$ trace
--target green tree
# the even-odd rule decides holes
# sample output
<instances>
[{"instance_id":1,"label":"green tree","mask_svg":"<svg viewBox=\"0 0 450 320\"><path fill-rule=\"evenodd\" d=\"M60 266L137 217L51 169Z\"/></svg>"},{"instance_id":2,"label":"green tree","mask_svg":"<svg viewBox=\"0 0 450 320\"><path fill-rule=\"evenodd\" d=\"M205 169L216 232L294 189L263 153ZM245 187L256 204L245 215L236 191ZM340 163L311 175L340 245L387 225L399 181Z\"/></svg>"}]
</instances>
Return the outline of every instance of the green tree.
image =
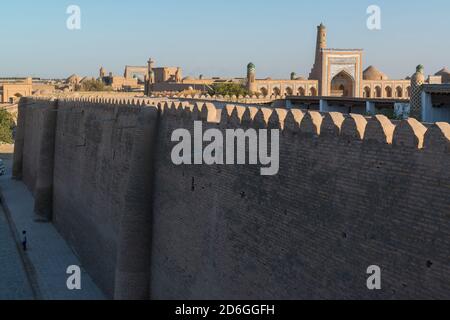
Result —
<instances>
[{"instance_id":1,"label":"green tree","mask_svg":"<svg viewBox=\"0 0 450 320\"><path fill-rule=\"evenodd\" d=\"M223 96L227 95L231 96L235 95L236 96L241 96L239 95L245 96L250 94L246 87L241 83L222 83L218 84L213 84L211 90L209 90L209 94L212 95L223 95Z\"/></svg>"},{"instance_id":2,"label":"green tree","mask_svg":"<svg viewBox=\"0 0 450 320\"><path fill-rule=\"evenodd\" d=\"M110 91L113 89L109 86L106 86L101 80L97 80L91 79L93 80L87 80L82 82L80 86L78 91Z\"/></svg>"},{"instance_id":3,"label":"green tree","mask_svg":"<svg viewBox=\"0 0 450 320\"><path fill-rule=\"evenodd\" d=\"M0 142L5 143L11 144L13 143L12 130L15 124L12 115L7 112L6 110L2 109L0 109Z\"/></svg>"}]
</instances>

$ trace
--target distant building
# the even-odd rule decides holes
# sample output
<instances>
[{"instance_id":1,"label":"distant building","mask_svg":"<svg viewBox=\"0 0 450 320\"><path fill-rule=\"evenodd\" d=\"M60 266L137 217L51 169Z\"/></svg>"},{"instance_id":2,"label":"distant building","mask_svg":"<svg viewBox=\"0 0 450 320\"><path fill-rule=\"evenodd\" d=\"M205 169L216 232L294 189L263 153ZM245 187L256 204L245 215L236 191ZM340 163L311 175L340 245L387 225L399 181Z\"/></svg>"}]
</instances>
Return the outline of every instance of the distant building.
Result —
<instances>
[{"instance_id":1,"label":"distant building","mask_svg":"<svg viewBox=\"0 0 450 320\"><path fill-rule=\"evenodd\" d=\"M18 101L22 97L27 96L31 96L33 93L33 83L32 78L19 79L13 78L15 79L0 79L0 103L14 103Z\"/></svg>"},{"instance_id":2,"label":"distant building","mask_svg":"<svg viewBox=\"0 0 450 320\"><path fill-rule=\"evenodd\" d=\"M207 92L214 84L229 83L239 83L246 84L246 78L227 78L217 77L207 78L200 74L198 78L190 77L192 76L183 77L183 72L181 67L155 67L155 61L149 58L148 65L148 76L145 82L145 94L150 95L154 92L169 92L194 91L200 91Z\"/></svg>"},{"instance_id":3,"label":"distant building","mask_svg":"<svg viewBox=\"0 0 450 320\"><path fill-rule=\"evenodd\" d=\"M445 84L446 84L450 83L450 72L445 66L444 68L436 73L435 76L440 77L441 77L441 82Z\"/></svg>"},{"instance_id":4,"label":"distant building","mask_svg":"<svg viewBox=\"0 0 450 320\"><path fill-rule=\"evenodd\" d=\"M216 83L231 82L240 82L245 84L251 93L267 96L320 96L360 98L402 99L409 100L411 93L411 83L410 78L394 80L374 66L363 69L363 57L364 51L360 49L335 49L327 48L327 29L322 23L317 29L317 40L314 65L307 79L292 72L288 79L257 79L256 66L250 62L247 67L247 77L226 79L218 78L195 78L191 77L181 78L181 68L171 68L167 67L155 68L154 61L150 58L148 66L149 71L146 78L146 94L165 91L176 92L191 89L207 91L208 87ZM445 68L423 82L427 83L450 83L450 72Z\"/></svg>"},{"instance_id":5,"label":"distant building","mask_svg":"<svg viewBox=\"0 0 450 320\"><path fill-rule=\"evenodd\" d=\"M75 74L74 74L70 76L66 79L66 83L71 85L75 85L79 84L82 78L79 76Z\"/></svg>"},{"instance_id":6,"label":"distant building","mask_svg":"<svg viewBox=\"0 0 450 320\"><path fill-rule=\"evenodd\" d=\"M143 78L141 82L139 79L132 71L133 68L136 70L139 69L143 69L140 67L132 67L127 66L125 70L125 76L115 76L111 73L108 75L106 75L106 71L102 66L99 73L99 79L106 85L111 87L115 91L134 91L139 89L143 89L144 85L143 86L144 80Z\"/></svg>"},{"instance_id":7,"label":"distant building","mask_svg":"<svg viewBox=\"0 0 450 320\"><path fill-rule=\"evenodd\" d=\"M422 121L431 123L438 122L450 122L450 82L445 84L424 84L422 87L421 103L422 109Z\"/></svg>"}]
</instances>

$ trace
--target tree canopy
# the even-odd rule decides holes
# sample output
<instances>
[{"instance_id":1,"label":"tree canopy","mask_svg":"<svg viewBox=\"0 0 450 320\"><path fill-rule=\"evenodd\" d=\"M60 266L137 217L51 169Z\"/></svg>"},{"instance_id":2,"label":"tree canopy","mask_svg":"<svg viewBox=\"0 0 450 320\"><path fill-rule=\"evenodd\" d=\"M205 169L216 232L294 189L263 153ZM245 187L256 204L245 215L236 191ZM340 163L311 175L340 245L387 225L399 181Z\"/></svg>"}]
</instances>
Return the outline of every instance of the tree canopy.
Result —
<instances>
[{"instance_id":1,"label":"tree canopy","mask_svg":"<svg viewBox=\"0 0 450 320\"><path fill-rule=\"evenodd\" d=\"M79 89L76 91L111 91L112 89L111 87L104 84L103 81L99 80L91 79L93 80L87 80L82 82L77 89Z\"/></svg>"},{"instance_id":2,"label":"tree canopy","mask_svg":"<svg viewBox=\"0 0 450 320\"><path fill-rule=\"evenodd\" d=\"M4 109L0 109L0 142L5 143L11 144L13 143L12 130L14 127L14 121L12 115L5 110Z\"/></svg>"},{"instance_id":3,"label":"tree canopy","mask_svg":"<svg viewBox=\"0 0 450 320\"><path fill-rule=\"evenodd\" d=\"M241 96L239 95L245 96L250 94L246 87L243 84L239 83L219 83L221 84L216 84L212 85L212 88L209 93L211 95L223 95L223 96L227 95L231 96L235 95L236 96Z\"/></svg>"}]
</instances>

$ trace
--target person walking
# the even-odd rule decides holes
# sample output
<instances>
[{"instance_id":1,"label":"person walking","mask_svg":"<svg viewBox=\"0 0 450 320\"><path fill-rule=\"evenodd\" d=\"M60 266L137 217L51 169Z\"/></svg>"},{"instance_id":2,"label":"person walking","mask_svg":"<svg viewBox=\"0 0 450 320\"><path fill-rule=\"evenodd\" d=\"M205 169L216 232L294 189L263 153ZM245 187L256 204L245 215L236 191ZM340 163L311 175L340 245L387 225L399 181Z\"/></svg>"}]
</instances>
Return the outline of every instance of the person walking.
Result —
<instances>
[{"instance_id":1,"label":"person walking","mask_svg":"<svg viewBox=\"0 0 450 320\"><path fill-rule=\"evenodd\" d=\"M22 233L22 242L23 250L26 251L27 251L27 232L24 230Z\"/></svg>"}]
</instances>

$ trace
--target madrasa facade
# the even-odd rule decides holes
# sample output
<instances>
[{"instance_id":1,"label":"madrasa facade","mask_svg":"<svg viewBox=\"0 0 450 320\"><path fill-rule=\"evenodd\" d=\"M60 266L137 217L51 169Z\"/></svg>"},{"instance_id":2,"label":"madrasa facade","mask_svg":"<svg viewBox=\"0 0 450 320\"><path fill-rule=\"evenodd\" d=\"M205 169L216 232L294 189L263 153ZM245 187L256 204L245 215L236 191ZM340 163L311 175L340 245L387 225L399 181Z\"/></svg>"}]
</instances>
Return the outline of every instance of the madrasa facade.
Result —
<instances>
[{"instance_id":1,"label":"madrasa facade","mask_svg":"<svg viewBox=\"0 0 450 320\"><path fill-rule=\"evenodd\" d=\"M328 96L347 97L408 99L411 92L411 83L410 79L397 80L392 80L385 74L373 66L369 66L367 69L363 70L363 49L335 49L327 48L327 29L322 23L317 29L317 40L315 56L315 62L307 80L303 78L296 78L292 75L290 80L276 81L257 80L255 74L256 67L251 63L248 66L247 79L248 87L251 92L257 92L273 94L275 95L280 94L306 96Z\"/></svg>"}]
</instances>

